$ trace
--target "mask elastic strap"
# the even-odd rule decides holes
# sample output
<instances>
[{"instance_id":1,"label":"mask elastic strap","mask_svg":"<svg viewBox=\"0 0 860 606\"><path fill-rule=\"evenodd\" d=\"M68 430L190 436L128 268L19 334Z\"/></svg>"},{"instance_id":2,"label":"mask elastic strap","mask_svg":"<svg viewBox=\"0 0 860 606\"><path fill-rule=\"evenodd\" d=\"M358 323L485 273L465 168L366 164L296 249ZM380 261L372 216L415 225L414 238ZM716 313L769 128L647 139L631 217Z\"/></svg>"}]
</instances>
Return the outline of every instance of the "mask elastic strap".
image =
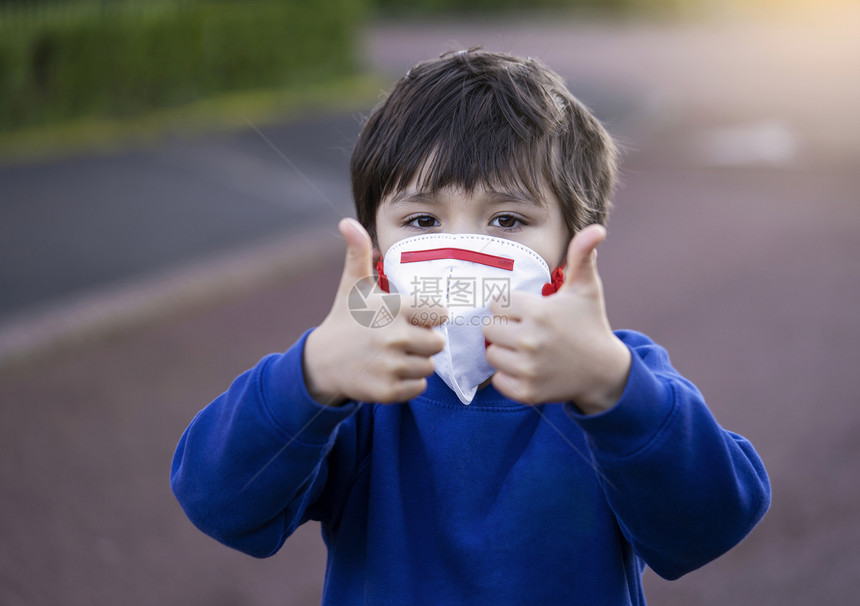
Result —
<instances>
[{"instance_id":1,"label":"mask elastic strap","mask_svg":"<svg viewBox=\"0 0 860 606\"><path fill-rule=\"evenodd\" d=\"M553 270L551 274L551 281L545 284L542 289L542 295L547 296L556 292L560 289L564 282L564 277L563 270L566 264L564 263Z\"/></svg>"},{"instance_id":2,"label":"mask elastic strap","mask_svg":"<svg viewBox=\"0 0 860 606\"><path fill-rule=\"evenodd\" d=\"M389 293L390 289L389 282L384 272L384 263L382 259L381 259L376 262L376 270L378 278L378 282L379 286L384 292Z\"/></svg>"}]
</instances>

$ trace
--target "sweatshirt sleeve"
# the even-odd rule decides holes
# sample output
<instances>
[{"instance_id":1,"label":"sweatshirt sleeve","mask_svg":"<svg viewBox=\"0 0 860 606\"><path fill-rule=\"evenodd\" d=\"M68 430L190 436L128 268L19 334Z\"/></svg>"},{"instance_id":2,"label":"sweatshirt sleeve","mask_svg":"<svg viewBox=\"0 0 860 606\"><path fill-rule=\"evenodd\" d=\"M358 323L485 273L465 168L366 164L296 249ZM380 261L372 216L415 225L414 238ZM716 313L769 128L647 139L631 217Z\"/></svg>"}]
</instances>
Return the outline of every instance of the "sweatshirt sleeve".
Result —
<instances>
[{"instance_id":1,"label":"sweatshirt sleeve","mask_svg":"<svg viewBox=\"0 0 860 606\"><path fill-rule=\"evenodd\" d=\"M266 557L275 553L294 530L310 517L310 510L326 485L328 473L327 455L333 446L338 429L357 407L354 402L335 407L322 407L307 393L302 370L302 353L309 330L285 353L266 356L254 367L236 378L228 390L199 412L182 435L175 453L171 470L171 488L190 520L201 530L224 544L258 557Z\"/></svg>"},{"instance_id":2,"label":"sweatshirt sleeve","mask_svg":"<svg viewBox=\"0 0 860 606\"><path fill-rule=\"evenodd\" d=\"M721 428L708 409L698 389L674 370L665 351L641 334L629 331L618 331L618 335L632 351L632 364L625 392L613 408L595 415L583 415L568 403L567 412L585 432L608 501L615 514L622 532L643 560L661 577L675 579L703 565L732 548L747 535L766 512L770 503L770 484L762 462L748 440Z\"/></svg>"}]
</instances>

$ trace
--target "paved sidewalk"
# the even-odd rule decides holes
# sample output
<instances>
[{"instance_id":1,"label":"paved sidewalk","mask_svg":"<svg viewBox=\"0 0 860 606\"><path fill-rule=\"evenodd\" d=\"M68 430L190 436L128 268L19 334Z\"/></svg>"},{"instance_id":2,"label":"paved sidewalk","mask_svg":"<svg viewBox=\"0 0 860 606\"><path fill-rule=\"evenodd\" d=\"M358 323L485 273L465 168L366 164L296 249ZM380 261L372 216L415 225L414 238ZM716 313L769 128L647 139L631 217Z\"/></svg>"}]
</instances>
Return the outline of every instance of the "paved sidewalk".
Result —
<instances>
[{"instance_id":1,"label":"paved sidewalk","mask_svg":"<svg viewBox=\"0 0 860 606\"><path fill-rule=\"evenodd\" d=\"M671 584L646 574L649 604L790 606L853 604L860 589L860 487L858 483L860 410L853 380L860 337L857 303L860 298L860 156L857 135L830 127L819 137L806 137L805 111L763 112L760 98L731 116L698 104L638 105L636 95L615 91L618 115L629 147L608 240L601 248L599 264L613 327L642 329L668 348L677 367L701 387L720 423L752 439L770 471L774 494L773 510L743 544L716 562ZM273 559L255 560L218 545L192 527L169 492L168 475L175 442L194 413L267 352L282 350L326 314L340 274L343 248L333 224L304 246L275 254L300 258L248 287L233 274L211 290L218 298L194 297L193 303L124 330L107 331L0 371L0 603L14 605L257 604L306 605L319 603L325 551L316 526L303 527ZM450 29L385 26L368 43L378 52L387 45L425 56L452 35ZM523 25L513 28L558 54L560 24L545 30ZM609 49L624 35L609 27L586 31L590 46ZM726 86L744 83L748 74L735 65L722 80ZM655 37L639 33L642 55L654 54ZM493 25L476 32L457 30L461 39L491 36ZM670 71L671 56L665 55L660 69ZM827 104L835 91L818 89ZM666 37L670 50L684 38ZM738 148L755 154L738 157Z\"/></svg>"}]
</instances>

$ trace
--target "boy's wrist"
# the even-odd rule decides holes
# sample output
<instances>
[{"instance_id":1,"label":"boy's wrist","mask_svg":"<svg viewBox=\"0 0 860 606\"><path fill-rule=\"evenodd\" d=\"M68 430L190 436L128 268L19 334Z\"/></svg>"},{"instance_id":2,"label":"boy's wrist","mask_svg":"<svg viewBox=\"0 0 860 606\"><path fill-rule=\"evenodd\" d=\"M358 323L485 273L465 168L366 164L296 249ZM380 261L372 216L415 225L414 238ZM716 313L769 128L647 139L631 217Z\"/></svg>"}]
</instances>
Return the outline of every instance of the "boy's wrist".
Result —
<instances>
[{"instance_id":1,"label":"boy's wrist","mask_svg":"<svg viewBox=\"0 0 860 606\"><path fill-rule=\"evenodd\" d=\"M327 376L324 369L323 357L326 349L325 344L319 342L323 336L317 328L309 334L306 340L302 358L303 375L307 392L319 404L325 406L338 406L348 400L335 389L324 387L337 385L332 378Z\"/></svg>"},{"instance_id":2,"label":"boy's wrist","mask_svg":"<svg viewBox=\"0 0 860 606\"><path fill-rule=\"evenodd\" d=\"M632 362L631 352L623 342L613 335L613 344L601 357L601 374L591 388L578 395L574 400L574 404L586 415L598 414L609 409L619 401L624 392L629 375Z\"/></svg>"}]
</instances>

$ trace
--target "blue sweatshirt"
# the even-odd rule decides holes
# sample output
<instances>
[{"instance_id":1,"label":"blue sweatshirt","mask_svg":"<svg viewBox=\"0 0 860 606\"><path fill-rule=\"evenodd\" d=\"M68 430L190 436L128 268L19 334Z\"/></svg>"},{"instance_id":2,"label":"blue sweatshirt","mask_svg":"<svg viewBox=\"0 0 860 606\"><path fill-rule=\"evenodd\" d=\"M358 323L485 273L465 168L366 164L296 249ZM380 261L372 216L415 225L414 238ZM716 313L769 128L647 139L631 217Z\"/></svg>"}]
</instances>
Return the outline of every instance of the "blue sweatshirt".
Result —
<instances>
[{"instance_id":1,"label":"blue sweatshirt","mask_svg":"<svg viewBox=\"0 0 860 606\"><path fill-rule=\"evenodd\" d=\"M601 605L644 604L640 577L645 565L669 580L703 565L736 545L753 527L769 507L770 487L763 464L748 441L719 427L697 389L673 369L665 351L639 332L616 332L633 353L629 379L620 401L606 412L586 417L568 402L524 407L489 386L479 391L473 403L464 407L437 375L430 376L426 392L408 403L393 405L350 402L338 407L322 407L308 395L301 371L305 335L285 353L266 356L195 417L179 442L171 472L172 488L190 519L204 532L227 545L258 557L274 555L297 526L310 519L320 521L328 555L323 604L405 604L564 604Z\"/></svg>"}]
</instances>

